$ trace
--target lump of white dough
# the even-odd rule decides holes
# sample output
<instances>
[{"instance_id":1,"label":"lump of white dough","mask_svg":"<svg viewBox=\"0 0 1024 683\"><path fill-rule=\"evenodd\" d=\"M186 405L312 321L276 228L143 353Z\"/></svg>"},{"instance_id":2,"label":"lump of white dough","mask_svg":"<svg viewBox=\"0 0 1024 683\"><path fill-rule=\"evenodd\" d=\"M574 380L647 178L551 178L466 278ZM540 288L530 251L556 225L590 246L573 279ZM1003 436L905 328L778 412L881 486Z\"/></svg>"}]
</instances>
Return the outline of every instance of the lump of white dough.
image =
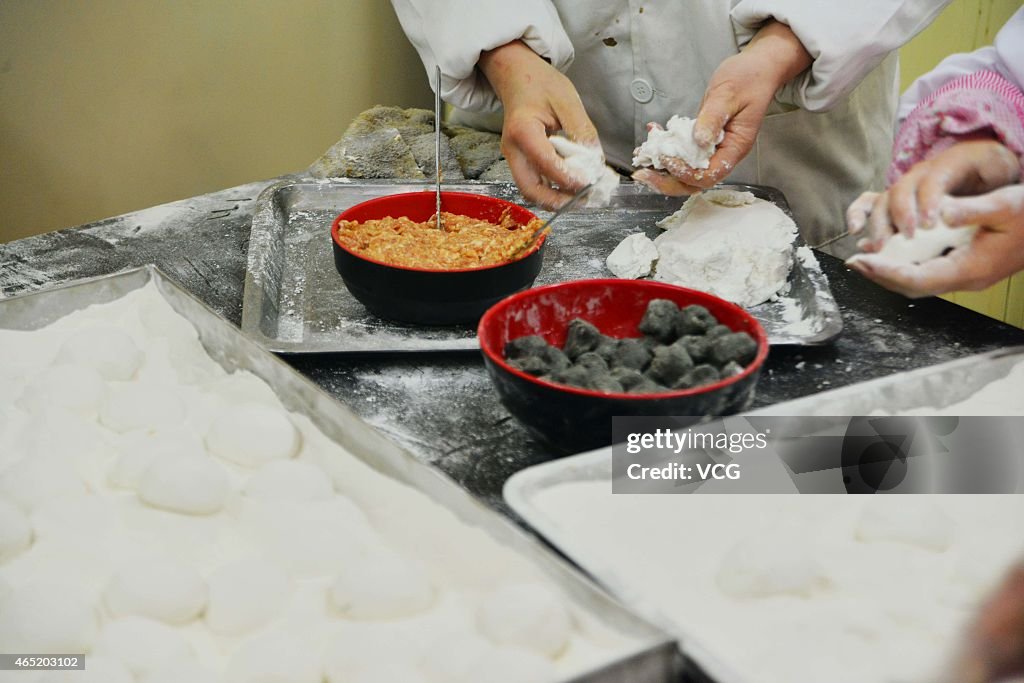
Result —
<instances>
[{"instance_id":1,"label":"lump of white dough","mask_svg":"<svg viewBox=\"0 0 1024 683\"><path fill-rule=\"evenodd\" d=\"M86 487L69 464L54 456L24 457L9 467L0 474L0 494L28 513L51 498L76 496L86 493Z\"/></svg>"},{"instance_id":2,"label":"lump of white dough","mask_svg":"<svg viewBox=\"0 0 1024 683\"><path fill-rule=\"evenodd\" d=\"M220 567L208 579L209 598L204 618L211 631L223 635L239 635L256 630L272 620L283 610L291 589L291 583L284 571L272 563L253 558L240 560Z\"/></svg>"},{"instance_id":3,"label":"lump of white dough","mask_svg":"<svg viewBox=\"0 0 1024 683\"><path fill-rule=\"evenodd\" d=\"M172 625L183 625L193 620L202 612L207 602L207 586L201 575L193 568L168 557L150 557L129 562L113 575L103 594L104 603L112 616L133 616L146 617Z\"/></svg>"},{"instance_id":4,"label":"lump of white dough","mask_svg":"<svg viewBox=\"0 0 1024 683\"><path fill-rule=\"evenodd\" d=\"M613 275L619 278L628 279L635 279L648 276L659 256L655 243L643 233L635 233L622 240L609 255L606 260L606 265Z\"/></svg>"},{"instance_id":5,"label":"lump of white dough","mask_svg":"<svg viewBox=\"0 0 1024 683\"><path fill-rule=\"evenodd\" d=\"M76 331L68 337L58 351L55 364L65 363L93 368L106 380L119 381L127 381L133 378L143 360L144 356L129 334L115 327L91 327Z\"/></svg>"},{"instance_id":6,"label":"lump of white dough","mask_svg":"<svg viewBox=\"0 0 1024 683\"><path fill-rule=\"evenodd\" d=\"M319 656L308 644L292 636L274 633L260 636L247 641L233 654L226 667L224 679L225 683L321 683L323 676L323 667Z\"/></svg>"},{"instance_id":7,"label":"lump of white dough","mask_svg":"<svg viewBox=\"0 0 1024 683\"><path fill-rule=\"evenodd\" d=\"M135 683L135 679L128 668L117 660L110 657L88 655L85 671L68 672L67 683ZM192 683L192 679L179 679L178 683L187 680ZM153 679L147 679L147 683L153 683Z\"/></svg>"},{"instance_id":8,"label":"lump of white dough","mask_svg":"<svg viewBox=\"0 0 1024 683\"><path fill-rule=\"evenodd\" d=\"M810 544L795 537L789 539L770 533L761 533L739 542L722 557L716 579L717 585L724 594L737 599L756 599L777 596L791 596L808 597L829 584L824 570L813 556Z\"/></svg>"},{"instance_id":9,"label":"lump of white dough","mask_svg":"<svg viewBox=\"0 0 1024 683\"><path fill-rule=\"evenodd\" d=\"M364 513L351 500L336 494L328 500L303 502L281 501L259 501L246 514L257 541L273 557L278 558L293 577L306 579L325 578L336 575L343 567L368 549L375 547L381 542L370 526Z\"/></svg>"},{"instance_id":10,"label":"lump of white dough","mask_svg":"<svg viewBox=\"0 0 1024 683\"><path fill-rule=\"evenodd\" d=\"M549 657L555 657L565 649L571 636L572 624L570 616L560 597L545 585L538 583L521 583L501 587L487 595L478 609L477 622L481 632L496 644L518 647Z\"/></svg>"},{"instance_id":11,"label":"lump of white dough","mask_svg":"<svg viewBox=\"0 0 1024 683\"><path fill-rule=\"evenodd\" d=\"M534 653L516 648L495 648L476 663L470 671L466 681L486 681L490 683L520 683L527 680L533 683L550 683L560 678L552 662Z\"/></svg>"},{"instance_id":12,"label":"lump of white dough","mask_svg":"<svg viewBox=\"0 0 1024 683\"><path fill-rule=\"evenodd\" d=\"M0 565L29 547L33 539L33 532L31 522L22 510L7 500L0 498Z\"/></svg>"},{"instance_id":13,"label":"lump of white dough","mask_svg":"<svg viewBox=\"0 0 1024 683\"><path fill-rule=\"evenodd\" d=\"M19 406L29 412L39 412L52 407L60 407L87 417L96 414L101 399L106 389L103 377L93 368L88 366L61 364L46 369L34 377L24 390L18 402Z\"/></svg>"},{"instance_id":14,"label":"lump of white dough","mask_svg":"<svg viewBox=\"0 0 1024 683\"><path fill-rule=\"evenodd\" d=\"M205 456L205 448L200 438L190 431L182 429L154 433L144 432L135 432L124 435L117 446L120 453L107 471L107 481L112 487L134 491L137 490L143 474L157 458L172 457Z\"/></svg>"},{"instance_id":15,"label":"lump of white dough","mask_svg":"<svg viewBox=\"0 0 1024 683\"><path fill-rule=\"evenodd\" d=\"M132 383L114 384L110 386L100 405L99 412L99 421L105 426L117 432L123 433L138 430L167 430L182 424L185 418L185 407L179 397L167 388L148 384L134 382Z\"/></svg>"},{"instance_id":16,"label":"lump of white dough","mask_svg":"<svg viewBox=\"0 0 1024 683\"><path fill-rule=\"evenodd\" d=\"M336 612L351 619L396 619L414 615L430 608L434 601L434 589L425 568L417 562L394 553L377 551L365 557L355 558L344 566L332 584L329 593L331 605Z\"/></svg>"},{"instance_id":17,"label":"lump of white dough","mask_svg":"<svg viewBox=\"0 0 1024 683\"><path fill-rule=\"evenodd\" d=\"M374 662L362 668L352 677L337 681L328 678L329 683L428 683L428 679L414 667L406 663L400 662Z\"/></svg>"},{"instance_id":18,"label":"lump of white dough","mask_svg":"<svg viewBox=\"0 0 1024 683\"><path fill-rule=\"evenodd\" d=\"M493 652L494 646L482 637L473 633L446 634L437 638L425 651L423 657L419 663L420 668L432 683L469 683L475 679L470 678L479 662Z\"/></svg>"},{"instance_id":19,"label":"lump of white dough","mask_svg":"<svg viewBox=\"0 0 1024 683\"><path fill-rule=\"evenodd\" d=\"M971 242L977 230L977 226L950 227L940 220L931 228L920 228L915 231L913 237L909 239L901 231L888 238L876 255L880 258L894 264L916 264L939 257L949 250L965 246ZM849 260L853 261L858 256L854 256Z\"/></svg>"},{"instance_id":20,"label":"lump of white dough","mask_svg":"<svg viewBox=\"0 0 1024 683\"><path fill-rule=\"evenodd\" d=\"M250 403L229 407L215 418L206 436L206 444L210 452L236 464L255 468L275 459L286 459L296 455L301 445L300 434L287 415L281 411L261 404Z\"/></svg>"},{"instance_id":21,"label":"lump of white dough","mask_svg":"<svg viewBox=\"0 0 1024 683\"><path fill-rule=\"evenodd\" d=\"M885 496L875 496L863 509L855 530L856 539L863 542L890 542L903 544L938 553L946 551L954 541L954 522L941 508L926 500L916 500L911 496L893 496L888 501Z\"/></svg>"},{"instance_id":22,"label":"lump of white dough","mask_svg":"<svg viewBox=\"0 0 1024 683\"><path fill-rule=\"evenodd\" d=\"M691 118L672 115L664 129L657 127L651 129L646 140L634 152L633 162L634 167L652 167L659 170L666 168L661 161L665 157L678 158L694 169L707 169L710 165L710 160L725 134L721 134L716 142L709 145L698 145L693 136L693 131L696 120Z\"/></svg>"},{"instance_id":23,"label":"lump of white dough","mask_svg":"<svg viewBox=\"0 0 1024 683\"><path fill-rule=\"evenodd\" d=\"M619 175L606 164L603 152L599 146L589 146L577 143L560 136L550 136L549 139L556 151L563 159L566 167L570 174L578 178L584 183L593 185L586 196L586 207L603 207L609 204L611 195L619 184Z\"/></svg>"},{"instance_id":24,"label":"lump of white dough","mask_svg":"<svg viewBox=\"0 0 1024 683\"><path fill-rule=\"evenodd\" d=\"M793 263L793 244L797 231L792 219L770 202L755 198L747 204L745 197L732 199L724 190L692 196L679 211L658 223L666 231L654 240L659 254L655 280L708 292L745 307L752 307L769 299L785 286Z\"/></svg>"},{"instance_id":25,"label":"lump of white dough","mask_svg":"<svg viewBox=\"0 0 1024 683\"><path fill-rule=\"evenodd\" d=\"M0 613L0 645L5 651L40 654L88 653L97 637L97 615L94 605L72 586L47 582L38 582L13 590L6 600Z\"/></svg>"},{"instance_id":26,"label":"lump of white dough","mask_svg":"<svg viewBox=\"0 0 1024 683\"><path fill-rule=\"evenodd\" d=\"M309 463L297 460L287 459L285 460L273 460L264 465L246 481L243 491L246 496L263 499L278 500L307 501L327 499L334 495L333 486L322 469Z\"/></svg>"},{"instance_id":27,"label":"lump of white dough","mask_svg":"<svg viewBox=\"0 0 1024 683\"><path fill-rule=\"evenodd\" d=\"M221 683L221 678L211 671L201 666L198 662L191 660L183 662L178 662L159 670L145 678L143 683ZM92 666L91 658L88 665Z\"/></svg>"},{"instance_id":28,"label":"lump of white dough","mask_svg":"<svg viewBox=\"0 0 1024 683\"><path fill-rule=\"evenodd\" d=\"M217 513L224 505L229 492L229 480L223 468L211 458L206 456L185 455L178 457L157 457L144 472L139 482L138 495L141 500L151 506L185 514L202 515Z\"/></svg>"},{"instance_id":29,"label":"lump of white dough","mask_svg":"<svg viewBox=\"0 0 1024 683\"><path fill-rule=\"evenodd\" d=\"M100 633L93 650L95 654L111 657L120 661L138 678L143 678L161 670L193 658L194 652L182 633L174 627L146 618L129 616L113 620L106 623Z\"/></svg>"}]
</instances>

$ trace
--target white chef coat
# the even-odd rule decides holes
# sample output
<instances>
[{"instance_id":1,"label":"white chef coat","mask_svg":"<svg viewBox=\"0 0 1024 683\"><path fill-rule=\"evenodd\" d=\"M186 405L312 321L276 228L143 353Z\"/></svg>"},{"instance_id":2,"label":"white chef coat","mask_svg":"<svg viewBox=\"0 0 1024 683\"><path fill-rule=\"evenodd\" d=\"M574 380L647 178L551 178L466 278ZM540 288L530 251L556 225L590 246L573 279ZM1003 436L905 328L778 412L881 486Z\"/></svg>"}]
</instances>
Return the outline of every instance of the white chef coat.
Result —
<instances>
[{"instance_id":1,"label":"white chef coat","mask_svg":"<svg viewBox=\"0 0 1024 683\"><path fill-rule=\"evenodd\" d=\"M789 25L815 60L813 66L779 91L751 154L728 176L730 181L773 185L786 193L805 239L813 245L845 230L844 209L865 189L882 189L891 150L898 87L895 49L929 23L950 0L859 0L855 2L827 2L823 0L601 0L392 0L401 23L431 75L437 63L442 69L442 97L458 108L488 112L501 108L493 90L475 67L480 53L519 38L571 79L600 135L609 163L629 169L634 148L645 139L648 121L665 122L673 114L695 116L712 73L721 61L749 42L759 27L772 18Z\"/></svg>"}]
</instances>

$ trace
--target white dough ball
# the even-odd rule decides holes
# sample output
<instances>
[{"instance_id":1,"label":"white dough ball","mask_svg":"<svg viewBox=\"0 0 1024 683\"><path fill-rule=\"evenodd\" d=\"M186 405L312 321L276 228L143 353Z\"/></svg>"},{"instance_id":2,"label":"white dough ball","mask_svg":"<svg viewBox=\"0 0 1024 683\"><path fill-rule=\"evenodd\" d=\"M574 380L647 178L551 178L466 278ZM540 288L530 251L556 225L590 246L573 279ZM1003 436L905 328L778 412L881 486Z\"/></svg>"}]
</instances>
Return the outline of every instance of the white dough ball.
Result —
<instances>
[{"instance_id":1,"label":"white dough ball","mask_svg":"<svg viewBox=\"0 0 1024 683\"><path fill-rule=\"evenodd\" d=\"M114 574L103 595L104 602L111 615L148 617L171 625L183 625L193 620L201 613L207 602L207 586L201 575L193 568L170 558L151 557L130 562Z\"/></svg>"},{"instance_id":2,"label":"white dough ball","mask_svg":"<svg viewBox=\"0 0 1024 683\"><path fill-rule=\"evenodd\" d=\"M354 676L344 679L346 683L428 683L424 675L411 665L399 662L377 662L368 665L357 672ZM329 678L329 683L336 683Z\"/></svg>"},{"instance_id":3,"label":"white dough ball","mask_svg":"<svg viewBox=\"0 0 1024 683\"><path fill-rule=\"evenodd\" d=\"M140 617L129 616L110 621L102 629L93 651L98 654L114 658L122 662L137 677L144 677L194 657L193 650L180 631L163 623Z\"/></svg>"},{"instance_id":4,"label":"white dough ball","mask_svg":"<svg viewBox=\"0 0 1024 683\"><path fill-rule=\"evenodd\" d=\"M14 590L4 602L4 608L0 613L0 646L7 652L47 654L88 653L97 637L97 617L94 605L71 586L45 582L39 582Z\"/></svg>"},{"instance_id":5,"label":"white dough ball","mask_svg":"<svg viewBox=\"0 0 1024 683\"><path fill-rule=\"evenodd\" d=\"M56 364L65 364L80 365L93 368L105 379L115 381L126 381L132 379L143 360L143 354L130 336L122 330L114 327L93 327L75 331L63 344L57 354Z\"/></svg>"},{"instance_id":6,"label":"white dough ball","mask_svg":"<svg viewBox=\"0 0 1024 683\"><path fill-rule=\"evenodd\" d=\"M99 421L107 427L117 432L123 433L138 430L167 430L180 425L185 419L185 407L176 394L169 388L150 384L136 383L123 383L110 386L100 405L99 412Z\"/></svg>"},{"instance_id":7,"label":"white dough ball","mask_svg":"<svg viewBox=\"0 0 1024 683\"><path fill-rule=\"evenodd\" d=\"M135 678L127 667L117 660L109 657L88 655L86 659L86 667L84 671L68 671L65 680L69 683L135 683Z\"/></svg>"},{"instance_id":8,"label":"white dough ball","mask_svg":"<svg viewBox=\"0 0 1024 683\"><path fill-rule=\"evenodd\" d=\"M326 475L319 467L303 461L287 459L288 460L273 460L264 465L247 480L244 489L245 495L254 498L277 500L307 501L327 499L334 495L334 489Z\"/></svg>"},{"instance_id":9,"label":"white dough ball","mask_svg":"<svg viewBox=\"0 0 1024 683\"><path fill-rule=\"evenodd\" d=\"M221 683L221 678L195 661L190 660L185 662L177 662L145 677L140 683Z\"/></svg>"},{"instance_id":10,"label":"white dough ball","mask_svg":"<svg viewBox=\"0 0 1024 683\"><path fill-rule=\"evenodd\" d=\"M918 500L911 496L873 496L863 509L855 533L856 539L863 542L888 542L899 543L938 553L945 552L954 541L954 522L941 508L926 500Z\"/></svg>"},{"instance_id":11,"label":"white dough ball","mask_svg":"<svg viewBox=\"0 0 1024 683\"><path fill-rule=\"evenodd\" d=\"M186 514L202 515L215 513L223 508L229 492L229 480L223 468L211 458L204 456L183 456L179 457L157 458L143 474L139 484L138 495L141 500L151 506Z\"/></svg>"},{"instance_id":12,"label":"white dough ball","mask_svg":"<svg viewBox=\"0 0 1024 683\"><path fill-rule=\"evenodd\" d=\"M559 678L557 671L550 661L532 652L511 648L495 648L476 663L465 682L486 681L490 683L521 683L525 681L532 683L551 683Z\"/></svg>"},{"instance_id":13,"label":"white dough ball","mask_svg":"<svg viewBox=\"0 0 1024 683\"><path fill-rule=\"evenodd\" d=\"M116 489L137 490L143 474L158 457L205 456L205 450L200 438L191 432L182 429L155 433L134 432L123 436L118 446L121 454L114 460L107 473L107 483Z\"/></svg>"},{"instance_id":14,"label":"white dough ball","mask_svg":"<svg viewBox=\"0 0 1024 683\"><path fill-rule=\"evenodd\" d=\"M209 600L205 615L205 621L210 630L220 635L238 635L250 632L261 627L272 620L282 611L291 591L291 581L284 571L272 563L255 559L246 559L219 567L209 578Z\"/></svg>"},{"instance_id":15,"label":"white dough ball","mask_svg":"<svg viewBox=\"0 0 1024 683\"><path fill-rule=\"evenodd\" d=\"M95 415L106 388L103 378L94 368L88 366L63 364L48 368L35 377L26 387L17 404L28 412L37 412L54 407L64 408L84 416Z\"/></svg>"},{"instance_id":16,"label":"white dough ball","mask_svg":"<svg viewBox=\"0 0 1024 683\"><path fill-rule=\"evenodd\" d=\"M297 638L282 634L268 634L246 641L233 655L227 665L224 678L225 683L321 683L323 678L323 668L319 657L311 646Z\"/></svg>"},{"instance_id":17,"label":"white dough ball","mask_svg":"<svg viewBox=\"0 0 1024 683\"><path fill-rule=\"evenodd\" d=\"M0 474L0 494L23 510L29 512L51 498L79 496L86 493L85 485L69 464L54 456L33 456L24 458L9 467Z\"/></svg>"},{"instance_id":18,"label":"white dough ball","mask_svg":"<svg viewBox=\"0 0 1024 683\"><path fill-rule=\"evenodd\" d=\"M739 599L754 599L785 595L808 597L828 584L828 579L806 542L802 543L797 539L788 540L766 533L742 540L723 556L716 579L718 587L727 595Z\"/></svg>"},{"instance_id":19,"label":"white dough ball","mask_svg":"<svg viewBox=\"0 0 1024 683\"><path fill-rule=\"evenodd\" d=\"M335 611L351 619L396 619L411 616L429 609L434 601L434 589L425 568L417 562L394 553L377 551L366 557L354 558L344 566L330 588L331 605Z\"/></svg>"},{"instance_id":20,"label":"white dough ball","mask_svg":"<svg viewBox=\"0 0 1024 683\"><path fill-rule=\"evenodd\" d=\"M492 652L494 647L489 641L478 635L471 633L461 633L457 634L444 634L425 650L425 655L420 662L420 667L431 683L470 683L470 677L480 662Z\"/></svg>"},{"instance_id":21,"label":"white dough ball","mask_svg":"<svg viewBox=\"0 0 1024 683\"><path fill-rule=\"evenodd\" d=\"M478 611L478 624L482 632L496 644L520 647L550 657L555 657L564 650L570 639L572 628L571 618L559 595L545 585L538 583L521 583L501 587L486 596Z\"/></svg>"},{"instance_id":22,"label":"white dough ball","mask_svg":"<svg viewBox=\"0 0 1024 683\"><path fill-rule=\"evenodd\" d=\"M4 499L0 499L0 563L7 561L30 546L33 538L33 529L30 521L23 511L12 503Z\"/></svg>"},{"instance_id":23,"label":"white dough ball","mask_svg":"<svg viewBox=\"0 0 1024 683\"><path fill-rule=\"evenodd\" d=\"M255 468L275 459L291 458L297 454L301 444L300 434L286 414L279 410L260 404L250 403L229 407L215 418L206 436L206 445L212 453L237 464Z\"/></svg>"}]
</instances>

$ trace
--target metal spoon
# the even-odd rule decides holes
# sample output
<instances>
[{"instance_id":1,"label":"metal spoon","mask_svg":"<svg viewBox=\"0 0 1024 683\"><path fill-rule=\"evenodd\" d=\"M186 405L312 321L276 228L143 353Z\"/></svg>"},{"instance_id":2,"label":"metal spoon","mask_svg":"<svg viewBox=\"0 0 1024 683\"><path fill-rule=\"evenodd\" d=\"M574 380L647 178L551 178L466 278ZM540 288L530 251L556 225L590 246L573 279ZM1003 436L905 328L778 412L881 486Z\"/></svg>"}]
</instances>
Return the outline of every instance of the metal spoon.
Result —
<instances>
[{"instance_id":1,"label":"metal spoon","mask_svg":"<svg viewBox=\"0 0 1024 683\"><path fill-rule=\"evenodd\" d=\"M441 151L441 99L440 95L441 81L441 70L439 65L436 66L435 90L435 161L436 183L436 226L438 230L443 230L441 214L441 161L440 157Z\"/></svg>"},{"instance_id":2,"label":"metal spoon","mask_svg":"<svg viewBox=\"0 0 1024 683\"><path fill-rule=\"evenodd\" d=\"M522 254L530 250L539 240L543 236L550 232L550 227L553 221L576 205L579 200L595 185L592 183L587 185L580 190L571 198L551 215L539 228L535 230L528 240L512 254L509 260L513 260Z\"/></svg>"}]
</instances>

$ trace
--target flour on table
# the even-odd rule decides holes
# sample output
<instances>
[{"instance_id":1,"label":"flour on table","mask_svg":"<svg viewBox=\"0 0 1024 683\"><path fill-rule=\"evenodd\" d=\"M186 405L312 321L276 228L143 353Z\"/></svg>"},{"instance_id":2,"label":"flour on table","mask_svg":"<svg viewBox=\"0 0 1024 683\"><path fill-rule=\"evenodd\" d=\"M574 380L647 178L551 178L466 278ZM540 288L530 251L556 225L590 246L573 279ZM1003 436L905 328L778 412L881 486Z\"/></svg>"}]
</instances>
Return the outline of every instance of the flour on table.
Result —
<instances>
[{"instance_id":1,"label":"flour on table","mask_svg":"<svg viewBox=\"0 0 1024 683\"><path fill-rule=\"evenodd\" d=\"M652 279L711 293L745 307L751 307L768 300L785 287L793 262L793 244L797 230L792 220L776 206L749 193L726 190L711 190L692 197L675 213L657 224L666 231L653 240L658 259ZM642 271L643 261L635 255L647 246L636 235L626 238L630 244L621 243L613 253L620 252L614 261L615 268L628 275ZM614 273L613 260L609 256L609 267Z\"/></svg>"},{"instance_id":2,"label":"flour on table","mask_svg":"<svg viewBox=\"0 0 1024 683\"><path fill-rule=\"evenodd\" d=\"M552 634L540 653L489 642L477 613L489 592L526 584L547 585L539 568L418 491L381 474L326 437L305 415L289 412L269 386L250 372L226 372L202 349L194 328L150 284L113 302L84 308L34 332L0 329L0 648L42 654L83 653L97 669L81 680L213 683L360 681L400 671L402 681L430 680L424 646L440 634L465 634L486 645L466 661L441 647L463 673L443 681L567 679L637 651L635 640L616 631L598 641L582 626L596 619L553 585L545 594L545 607L559 617L516 639ZM327 660L336 660L347 643L345 671L330 679ZM528 608L519 624L536 624Z\"/></svg>"},{"instance_id":3,"label":"flour on table","mask_svg":"<svg viewBox=\"0 0 1024 683\"><path fill-rule=\"evenodd\" d=\"M585 206L594 207L603 207L609 204L611 195L619 184L619 175L605 163L605 158L600 146L588 146L577 143L560 136L550 136L549 138L557 153L562 157L569 172L587 184L593 184L585 199Z\"/></svg>"},{"instance_id":4,"label":"flour on table","mask_svg":"<svg viewBox=\"0 0 1024 683\"><path fill-rule=\"evenodd\" d=\"M718 144L722 141L725 134L721 134L715 143L708 145L700 145L694 140L693 131L696 121L695 119L673 115L664 128L656 127L650 130L646 141L634 151L633 166L638 167L651 167L660 170L665 168L661 160L666 157L680 159L693 169L707 169Z\"/></svg>"},{"instance_id":5,"label":"flour on table","mask_svg":"<svg viewBox=\"0 0 1024 683\"><path fill-rule=\"evenodd\" d=\"M1024 393L1021 389L1024 384L1024 361L1015 365L1005 377L988 383L968 398L944 407L926 406L897 412L899 415L916 416L1001 416L1024 415ZM879 410L871 413L873 415L887 415L891 413Z\"/></svg>"},{"instance_id":6,"label":"flour on table","mask_svg":"<svg viewBox=\"0 0 1024 683\"><path fill-rule=\"evenodd\" d=\"M637 233L627 237L619 243L606 259L606 264L609 270L617 277L625 279L635 279L648 276L659 256L655 243L643 233Z\"/></svg>"}]
</instances>

